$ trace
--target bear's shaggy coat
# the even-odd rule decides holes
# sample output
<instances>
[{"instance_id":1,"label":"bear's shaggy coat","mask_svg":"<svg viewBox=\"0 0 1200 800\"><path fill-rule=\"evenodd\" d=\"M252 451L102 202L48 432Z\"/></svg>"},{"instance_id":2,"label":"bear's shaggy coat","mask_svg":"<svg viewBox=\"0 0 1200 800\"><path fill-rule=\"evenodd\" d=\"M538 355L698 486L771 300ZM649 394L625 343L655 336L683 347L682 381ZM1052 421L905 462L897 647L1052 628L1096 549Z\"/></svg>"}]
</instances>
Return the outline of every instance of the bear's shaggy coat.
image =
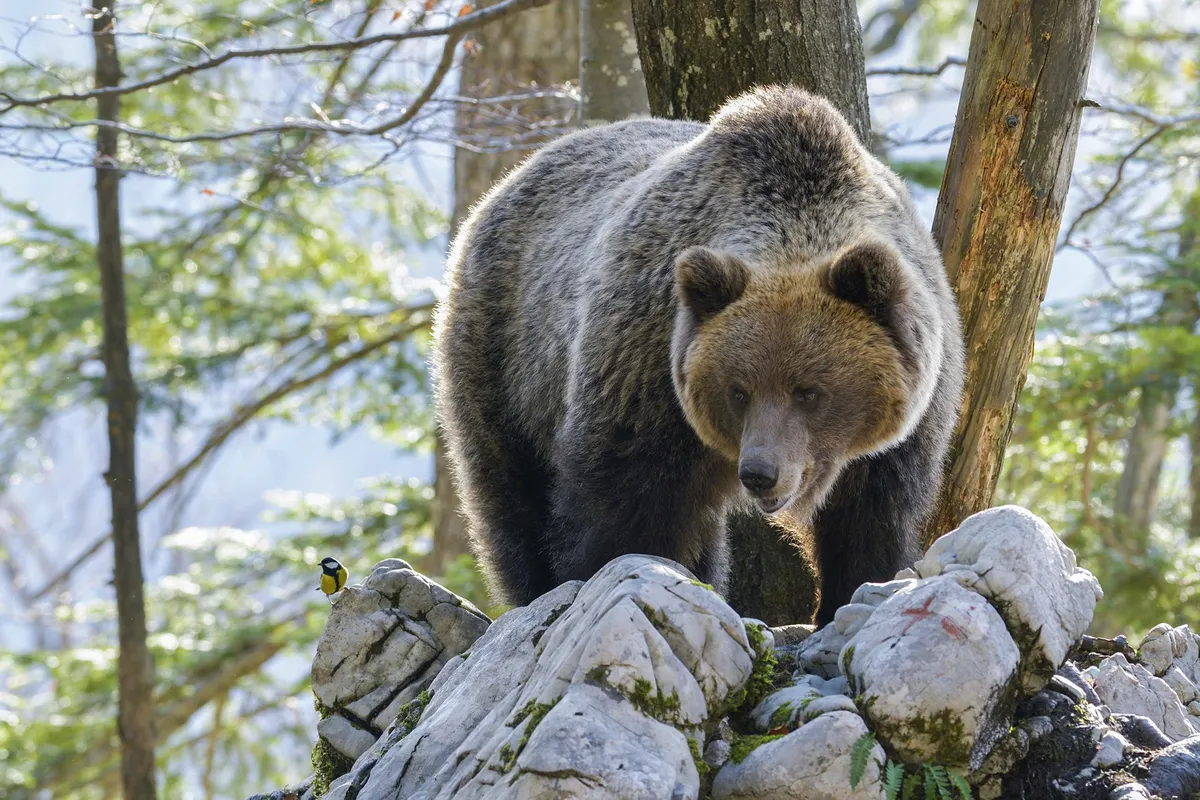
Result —
<instances>
[{"instance_id":1,"label":"bear's shaggy coat","mask_svg":"<svg viewBox=\"0 0 1200 800\"><path fill-rule=\"evenodd\" d=\"M938 253L900 180L862 147L845 121L828 102L792 87L767 87L731 100L708 124L655 120L624 122L570 134L545 147L493 188L466 219L451 250L448 294L438 309L434 360L439 414L447 436L474 547L485 565L493 591L510 603L525 603L568 579L586 579L617 555L634 552L671 557L721 589L729 564L724 519L745 488L764 512L783 514L786 528L811 530L821 581L821 624L865 581L888 580L916 556L916 539L931 510L962 391L963 359L959 314Z\"/></svg>"}]
</instances>

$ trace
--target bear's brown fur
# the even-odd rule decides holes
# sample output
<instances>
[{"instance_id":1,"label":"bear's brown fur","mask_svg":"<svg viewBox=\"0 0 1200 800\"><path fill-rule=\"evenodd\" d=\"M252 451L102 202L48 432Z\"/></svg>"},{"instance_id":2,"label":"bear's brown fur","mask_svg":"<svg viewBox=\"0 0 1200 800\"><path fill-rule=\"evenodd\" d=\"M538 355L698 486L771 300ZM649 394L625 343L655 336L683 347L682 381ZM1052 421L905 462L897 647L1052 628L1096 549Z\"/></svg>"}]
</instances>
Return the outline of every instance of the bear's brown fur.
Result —
<instances>
[{"instance_id":1,"label":"bear's brown fur","mask_svg":"<svg viewBox=\"0 0 1200 800\"><path fill-rule=\"evenodd\" d=\"M826 622L862 581L888 579L914 557L916 535L929 514L962 390L962 344L957 310L938 255L900 181L861 146L841 116L825 101L790 87L758 89L732 101L706 125L655 120L622 123L571 134L546 147L492 190L467 219L451 252L449 294L437 312L435 360L438 400L474 543L497 595L522 604L567 579L588 577L615 556L639 551L673 558L721 588L729 559L723 518L740 496L812 533L823 586L818 621Z\"/></svg>"}]
</instances>

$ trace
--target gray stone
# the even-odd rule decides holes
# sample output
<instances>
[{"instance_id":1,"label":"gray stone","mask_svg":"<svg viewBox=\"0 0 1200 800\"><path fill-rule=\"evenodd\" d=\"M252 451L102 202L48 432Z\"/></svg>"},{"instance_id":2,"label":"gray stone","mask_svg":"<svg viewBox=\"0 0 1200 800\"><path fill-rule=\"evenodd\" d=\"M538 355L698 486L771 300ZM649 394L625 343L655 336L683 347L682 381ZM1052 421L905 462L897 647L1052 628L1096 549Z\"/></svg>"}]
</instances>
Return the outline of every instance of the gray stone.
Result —
<instances>
[{"instance_id":1,"label":"gray stone","mask_svg":"<svg viewBox=\"0 0 1200 800\"><path fill-rule=\"evenodd\" d=\"M1094 705L1101 705L1101 701L1095 691L1091 682L1079 669L1074 663L1067 661L1060 668L1057 674L1065 678L1078 687L1084 692L1085 698L1088 702Z\"/></svg>"},{"instance_id":2,"label":"gray stone","mask_svg":"<svg viewBox=\"0 0 1200 800\"><path fill-rule=\"evenodd\" d=\"M1183 659L1187 653L1192 634L1188 626L1173 627L1166 623L1160 623L1147 633L1138 651L1138 659L1156 675L1161 677L1177 659Z\"/></svg>"},{"instance_id":3,"label":"gray stone","mask_svg":"<svg viewBox=\"0 0 1200 800\"><path fill-rule=\"evenodd\" d=\"M960 585L952 575L912 583L878 606L863 628L844 646L840 661L870 726L891 751L908 762L936 762L951 767L978 768L992 746L1010 727L1009 712L1003 701L1016 674L1020 655L1000 616L982 596Z\"/></svg>"},{"instance_id":4,"label":"gray stone","mask_svg":"<svg viewBox=\"0 0 1200 800\"><path fill-rule=\"evenodd\" d=\"M1090 762L1091 766L1102 768L1110 768L1122 763L1130 743L1119 733L1109 730L1103 734L1097 746L1096 752Z\"/></svg>"},{"instance_id":5,"label":"gray stone","mask_svg":"<svg viewBox=\"0 0 1200 800\"><path fill-rule=\"evenodd\" d=\"M868 757L865 773L855 789L850 786L851 749L868 731L860 716L844 711L825 714L780 738L768 742L751 751L741 763L728 762L717 774L713 784L713 800L868 800L876 800L885 796L880 776L880 766L886 760L882 748L876 743Z\"/></svg>"},{"instance_id":6,"label":"gray stone","mask_svg":"<svg viewBox=\"0 0 1200 800\"><path fill-rule=\"evenodd\" d=\"M947 574L992 601L1021 650L1020 682L1025 693L1031 694L1046 684L1091 622L1097 602L1103 596L1099 583L1091 573L1077 566L1073 551L1061 542L1045 522L1027 510L1014 506L1001 506L972 515L955 530L937 539L914 568L922 578Z\"/></svg>"},{"instance_id":7,"label":"gray stone","mask_svg":"<svg viewBox=\"0 0 1200 800\"><path fill-rule=\"evenodd\" d=\"M1184 739L1197 733L1178 697L1162 679L1155 676L1139 664L1130 664L1122 654L1115 654L1102 661L1094 689L1112 712L1138 715L1148 717L1173 741Z\"/></svg>"},{"instance_id":8,"label":"gray stone","mask_svg":"<svg viewBox=\"0 0 1200 800\"><path fill-rule=\"evenodd\" d=\"M1110 800L1154 800L1142 783L1132 782L1117 787L1112 790L1109 795Z\"/></svg>"},{"instance_id":9,"label":"gray stone","mask_svg":"<svg viewBox=\"0 0 1200 800\"><path fill-rule=\"evenodd\" d=\"M704 753L704 761L711 768L718 769L722 766L729 760L731 749L730 743L720 739L716 739L707 744Z\"/></svg>"},{"instance_id":10,"label":"gray stone","mask_svg":"<svg viewBox=\"0 0 1200 800\"><path fill-rule=\"evenodd\" d=\"M1142 779L1147 790L1154 796L1168 798L1193 798L1200 792L1200 734L1178 742L1156 754L1148 765L1148 776Z\"/></svg>"},{"instance_id":11,"label":"gray stone","mask_svg":"<svg viewBox=\"0 0 1200 800\"><path fill-rule=\"evenodd\" d=\"M1154 750L1169 746L1173 741L1164 734L1153 721L1143 716L1130 714L1114 713L1108 717L1126 738L1130 742L1141 748Z\"/></svg>"},{"instance_id":12,"label":"gray stone","mask_svg":"<svg viewBox=\"0 0 1200 800\"><path fill-rule=\"evenodd\" d=\"M499 618L475 644L468 657L450 660L430 686L432 698L414 729L399 738L390 731L356 763L349 780L360 787L349 795L357 800L471 800L475 798L696 798L701 785L693 756L703 744L703 731L748 680L757 653L751 645L744 622L714 593L696 584L682 567L647 555L617 558L584 585L568 584Z\"/></svg>"},{"instance_id":13,"label":"gray stone","mask_svg":"<svg viewBox=\"0 0 1200 800\"><path fill-rule=\"evenodd\" d=\"M490 626L490 620L478 609L416 572L398 558L381 561L361 584L346 587L332 608L317 647L311 674L314 695L333 714L323 720L317 732L339 751L351 758L357 758L394 719L400 708L424 690L447 662L464 651Z\"/></svg>"},{"instance_id":14,"label":"gray stone","mask_svg":"<svg viewBox=\"0 0 1200 800\"><path fill-rule=\"evenodd\" d=\"M334 714L318 722L317 729L318 735L334 748L338 752L350 759L356 759L373 745L378 737L373 733L357 727L342 715Z\"/></svg>"},{"instance_id":15,"label":"gray stone","mask_svg":"<svg viewBox=\"0 0 1200 800\"><path fill-rule=\"evenodd\" d=\"M781 726L794 727L827 711L836 710L857 711L852 700L844 694L847 688L846 680L841 677L827 680L817 676L803 675L791 686L785 687L770 694L751 712L751 724L762 733Z\"/></svg>"},{"instance_id":16,"label":"gray stone","mask_svg":"<svg viewBox=\"0 0 1200 800\"><path fill-rule=\"evenodd\" d=\"M817 631L802 642L796 652L798 672L829 678L833 678L840 675L839 656L849 637L838 632L834 624L830 623Z\"/></svg>"},{"instance_id":17,"label":"gray stone","mask_svg":"<svg viewBox=\"0 0 1200 800\"><path fill-rule=\"evenodd\" d=\"M1162 678L1175 693L1179 699L1185 706L1196 700L1198 695L1197 688L1178 666L1171 664L1162 674Z\"/></svg>"}]
</instances>

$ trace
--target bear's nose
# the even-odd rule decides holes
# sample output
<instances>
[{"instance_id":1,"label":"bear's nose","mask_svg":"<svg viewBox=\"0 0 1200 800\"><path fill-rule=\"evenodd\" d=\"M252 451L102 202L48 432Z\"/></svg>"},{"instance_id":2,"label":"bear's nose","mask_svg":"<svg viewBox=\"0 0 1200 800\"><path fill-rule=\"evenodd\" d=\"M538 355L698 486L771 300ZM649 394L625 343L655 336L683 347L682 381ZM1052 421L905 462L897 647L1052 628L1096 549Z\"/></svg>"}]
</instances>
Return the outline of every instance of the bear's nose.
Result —
<instances>
[{"instance_id":1,"label":"bear's nose","mask_svg":"<svg viewBox=\"0 0 1200 800\"><path fill-rule=\"evenodd\" d=\"M750 491L759 494L769 491L776 486L778 478L778 470L776 466L762 461L750 460L742 462L739 466L739 478L742 484Z\"/></svg>"}]
</instances>

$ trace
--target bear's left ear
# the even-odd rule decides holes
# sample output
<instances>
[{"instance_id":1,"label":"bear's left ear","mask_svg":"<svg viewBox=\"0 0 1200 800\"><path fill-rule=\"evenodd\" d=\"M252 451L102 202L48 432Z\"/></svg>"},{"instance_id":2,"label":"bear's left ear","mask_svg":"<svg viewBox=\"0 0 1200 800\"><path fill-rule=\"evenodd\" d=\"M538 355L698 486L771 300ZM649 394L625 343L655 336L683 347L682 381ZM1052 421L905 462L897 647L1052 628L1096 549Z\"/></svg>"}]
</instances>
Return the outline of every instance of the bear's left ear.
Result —
<instances>
[{"instance_id":1,"label":"bear's left ear","mask_svg":"<svg viewBox=\"0 0 1200 800\"><path fill-rule=\"evenodd\" d=\"M865 244L856 246L844 253L828 268L825 276L828 289L833 296L859 307L879 323L890 328L894 321L894 312L906 299L908 292L907 280L897 256L892 250L880 244Z\"/></svg>"},{"instance_id":2,"label":"bear's left ear","mask_svg":"<svg viewBox=\"0 0 1200 800\"><path fill-rule=\"evenodd\" d=\"M749 284L749 271L745 264L736 256L696 245L685 250L675 260L675 277L681 302L695 317L698 322L702 322L715 315L740 298Z\"/></svg>"}]
</instances>

